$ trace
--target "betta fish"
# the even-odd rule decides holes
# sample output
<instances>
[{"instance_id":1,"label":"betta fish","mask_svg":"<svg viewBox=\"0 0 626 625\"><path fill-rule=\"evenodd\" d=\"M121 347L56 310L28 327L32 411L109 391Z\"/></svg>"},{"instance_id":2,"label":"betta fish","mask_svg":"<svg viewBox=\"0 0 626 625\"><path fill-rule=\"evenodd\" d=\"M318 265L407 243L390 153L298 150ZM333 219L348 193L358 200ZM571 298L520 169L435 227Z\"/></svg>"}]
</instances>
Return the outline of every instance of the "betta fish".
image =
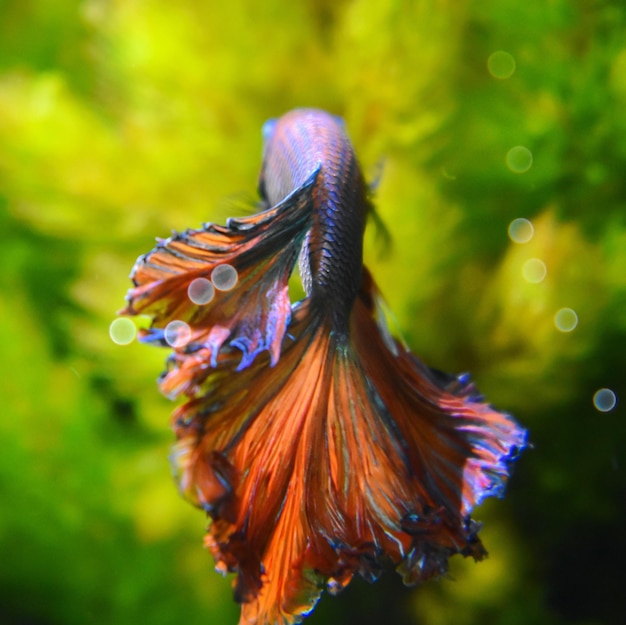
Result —
<instances>
[{"instance_id":1,"label":"betta fish","mask_svg":"<svg viewBox=\"0 0 626 625\"><path fill-rule=\"evenodd\" d=\"M382 297L362 258L365 223L373 209L368 188L342 120L321 110L297 109L265 124L263 158L259 184L261 210L252 215L173 234L135 262L124 315L149 315L151 327L140 332L140 340L173 348L159 386L169 398L185 398L171 418L177 441L172 454L173 469L181 493L211 518L205 541L214 557L217 571L234 573L234 594L242 609L240 624L270 625L295 623L311 612L324 589L335 595L357 575L374 582L390 561L409 585L446 572L449 557L458 553L480 560L485 554L471 511L487 496L502 496L512 461L525 446L526 432L512 417L486 404L467 375L451 376L427 367L387 328ZM288 281L297 262L306 296L295 304L289 298Z\"/></svg>"}]
</instances>

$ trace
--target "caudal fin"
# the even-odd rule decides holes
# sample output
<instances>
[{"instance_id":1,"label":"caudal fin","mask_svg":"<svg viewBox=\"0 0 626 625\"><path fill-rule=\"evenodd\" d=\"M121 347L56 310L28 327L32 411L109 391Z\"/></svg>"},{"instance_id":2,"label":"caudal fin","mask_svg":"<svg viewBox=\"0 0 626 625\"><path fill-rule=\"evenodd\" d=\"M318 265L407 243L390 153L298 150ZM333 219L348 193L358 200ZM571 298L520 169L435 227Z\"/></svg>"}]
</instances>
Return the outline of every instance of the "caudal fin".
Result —
<instances>
[{"instance_id":1,"label":"caudal fin","mask_svg":"<svg viewBox=\"0 0 626 625\"><path fill-rule=\"evenodd\" d=\"M314 451L319 448L318 423L323 422L332 374L332 362L329 358L330 332L311 311L308 300L294 310L279 362L271 369L267 354L260 355L248 368L235 373L238 359L234 350L222 350L213 369L206 366L206 355L200 351L193 357L175 356L161 383L166 393L174 388L191 395L191 399L174 413L173 422L178 441L171 458L180 488L184 495L213 518L205 541L214 555L218 571L238 573L234 585L236 599L242 603L242 623L287 623L299 620L315 603L323 586L323 577L311 563L312 538L318 536L309 519L307 507L310 488L307 475L316 461Z\"/></svg>"},{"instance_id":2,"label":"caudal fin","mask_svg":"<svg viewBox=\"0 0 626 625\"><path fill-rule=\"evenodd\" d=\"M352 342L360 368L367 380L371 402L376 406L378 418L387 423L396 441L396 464L388 479L381 482L390 486L379 489L374 508L384 508L393 497L403 500L401 529L412 538L409 550L398 564L408 583L446 571L447 556L457 552L480 559L484 551L476 535L478 526L470 519L471 511L486 497L503 495L511 463L526 445L526 431L508 414L498 411L484 401L467 375L451 376L430 370L387 332L383 319L377 319L379 293L366 270L359 298L353 311L351 331ZM387 527L388 533L396 533L393 523Z\"/></svg>"},{"instance_id":3,"label":"caudal fin","mask_svg":"<svg viewBox=\"0 0 626 625\"><path fill-rule=\"evenodd\" d=\"M182 492L213 518L206 540L221 571L236 572L235 593L242 606L242 624L296 623L311 610L324 588L337 593L358 573L370 581L376 579L385 560L394 562L408 584L445 572L448 558L455 553L481 558L484 553L470 511L486 496L501 495L511 461L525 444L525 431L509 416L482 402L468 380L433 373L388 334L381 320L376 319L378 292L366 271L361 291L352 313L350 335L335 335L309 299L295 307L276 367L269 368L268 355L260 355L247 369L234 373L239 361L235 349L221 350L214 368L205 366L210 352L175 355L161 383L164 390L187 394L191 399L176 411L173 424L179 441L172 457Z\"/></svg>"}]
</instances>

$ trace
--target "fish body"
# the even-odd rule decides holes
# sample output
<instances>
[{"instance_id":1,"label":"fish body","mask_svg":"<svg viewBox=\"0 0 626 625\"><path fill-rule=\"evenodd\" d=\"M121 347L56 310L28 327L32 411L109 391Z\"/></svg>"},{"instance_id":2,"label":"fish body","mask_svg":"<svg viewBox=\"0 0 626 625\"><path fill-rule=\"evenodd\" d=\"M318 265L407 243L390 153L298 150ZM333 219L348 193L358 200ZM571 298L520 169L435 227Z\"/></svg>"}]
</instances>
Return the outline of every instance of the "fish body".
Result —
<instances>
[{"instance_id":1,"label":"fish body","mask_svg":"<svg viewBox=\"0 0 626 625\"><path fill-rule=\"evenodd\" d=\"M297 109L264 126L264 154L259 186L264 210L252 216L174 234L136 262L124 314L149 314L153 323L140 339L174 348L159 385L167 396L186 398L171 418L177 441L171 459L181 493L211 517L206 543L222 572L235 572L235 597L242 605L241 624L297 623L313 609L323 589L336 594L357 574L374 582L386 561L394 563L408 585L446 572L449 557L457 553L479 559L485 555L471 511L487 496L502 496L511 462L525 445L526 431L510 416L485 403L467 376L453 376L430 370L389 333L382 314L382 296L362 261L362 238L370 206L366 186L342 121L315 109ZM307 297L292 305L288 295L288 281L298 259ZM214 284L215 296L204 302L192 296L197 285ZM227 284L217 277L223 273L237 277ZM173 334L172 328L185 327L184 337Z\"/></svg>"},{"instance_id":2,"label":"fish body","mask_svg":"<svg viewBox=\"0 0 626 625\"><path fill-rule=\"evenodd\" d=\"M266 138L260 188L269 205L275 205L304 183L311 172L320 168L313 191L313 205L312 226L306 238L301 256L300 269L307 294L329 311L334 320L335 329L342 334L346 332L350 310L358 292L362 271L362 245L366 219L370 207L367 195L367 188L342 120L323 111L312 109L298 109L265 124L264 133Z\"/></svg>"}]
</instances>

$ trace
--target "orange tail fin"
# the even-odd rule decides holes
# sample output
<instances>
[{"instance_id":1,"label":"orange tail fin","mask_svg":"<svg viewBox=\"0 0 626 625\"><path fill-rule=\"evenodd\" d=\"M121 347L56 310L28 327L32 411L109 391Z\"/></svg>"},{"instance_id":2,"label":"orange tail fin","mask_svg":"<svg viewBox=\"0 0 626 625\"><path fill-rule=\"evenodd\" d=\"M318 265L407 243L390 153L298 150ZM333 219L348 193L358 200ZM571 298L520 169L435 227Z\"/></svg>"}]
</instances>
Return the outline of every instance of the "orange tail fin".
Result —
<instances>
[{"instance_id":1,"label":"orange tail fin","mask_svg":"<svg viewBox=\"0 0 626 625\"><path fill-rule=\"evenodd\" d=\"M525 432L510 417L481 402L467 380L434 374L391 337L376 319L376 288L365 270L361 292L352 312L350 337L334 335L309 299L294 309L278 363L272 369L265 354L237 373L238 355L232 348L223 349L216 358L208 347L193 353L176 353L160 385L167 394L186 394L191 399L177 410L173 420L178 442L172 458L182 492L212 516L207 541L220 570L236 572L235 593L242 606L241 624L295 623L310 611L324 588L335 593L347 585L355 572L370 580L376 579L385 558L394 562L408 584L445 572L449 556L459 552L479 559L485 554L469 513L485 496L500 495L508 474L508 463L525 444ZM215 368L207 367L207 359L215 359Z\"/></svg>"}]
</instances>

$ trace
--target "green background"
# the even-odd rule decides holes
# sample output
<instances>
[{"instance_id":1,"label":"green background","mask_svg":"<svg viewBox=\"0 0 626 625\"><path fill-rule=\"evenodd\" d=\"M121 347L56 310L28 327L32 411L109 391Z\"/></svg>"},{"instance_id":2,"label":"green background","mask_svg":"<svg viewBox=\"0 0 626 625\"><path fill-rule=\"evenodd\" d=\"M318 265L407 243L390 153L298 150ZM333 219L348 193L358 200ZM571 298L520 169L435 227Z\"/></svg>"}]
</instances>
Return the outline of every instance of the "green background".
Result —
<instances>
[{"instance_id":1,"label":"green background","mask_svg":"<svg viewBox=\"0 0 626 625\"><path fill-rule=\"evenodd\" d=\"M225 219L254 195L260 160L262 122L296 106L320 106L344 117L367 175L372 180L383 163L376 203L393 241L383 246L372 225L365 254L409 344L427 363L448 371L470 370L492 403L515 414L530 430L534 447L520 458L505 501L487 501L476 513L491 558L479 564L455 558L450 578L407 590L393 573L374 586L356 582L338 598L324 597L309 623L616 625L623 622L623 575L626 553L626 356L626 5L616 1L588 0L257 1L127 0L4 0L0 2L0 310L2 412L0 422L0 623L14 625L236 623L238 610L231 600L230 581L213 572L211 557L201 548L204 516L178 498L168 468L170 403L159 395L155 383L166 353L135 344L116 347L107 330L123 301L133 260L169 231ZM532 221L536 234L527 244L516 244L506 235L509 223L520 216ZM486 62L496 50L512 55L516 71L508 78L493 77ZM516 145L532 152L532 167L523 174L510 171L505 156ZM593 408L593 393L605 386L616 392L618 405L606 414ZM562 306L576 310L579 325L570 333L558 332L553 317ZM542 259L548 272L543 282L527 283L521 269L529 258Z\"/></svg>"}]
</instances>

